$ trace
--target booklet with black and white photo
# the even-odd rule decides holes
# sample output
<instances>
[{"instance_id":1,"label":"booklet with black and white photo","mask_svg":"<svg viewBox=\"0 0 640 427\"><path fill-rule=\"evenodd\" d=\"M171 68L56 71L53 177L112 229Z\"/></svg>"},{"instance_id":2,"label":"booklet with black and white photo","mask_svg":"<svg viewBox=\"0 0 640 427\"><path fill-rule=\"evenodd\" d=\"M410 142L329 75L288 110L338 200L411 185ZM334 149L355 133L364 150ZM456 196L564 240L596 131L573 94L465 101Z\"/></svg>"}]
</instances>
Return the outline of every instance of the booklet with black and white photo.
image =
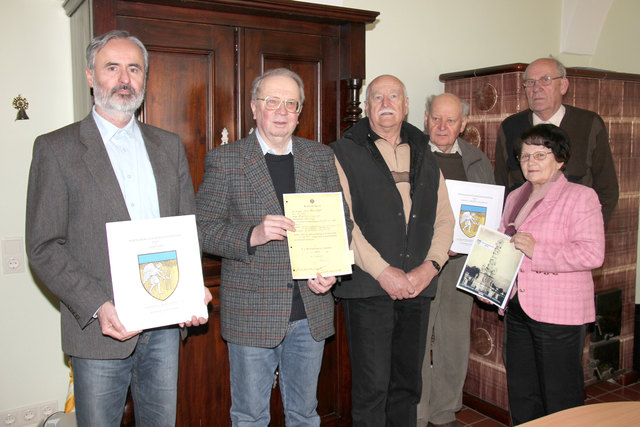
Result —
<instances>
[{"instance_id":1,"label":"booklet with black and white photo","mask_svg":"<svg viewBox=\"0 0 640 427\"><path fill-rule=\"evenodd\" d=\"M510 242L511 237L480 225L457 284L457 288L481 297L504 309L508 301L509 296L514 285L524 254Z\"/></svg>"}]
</instances>

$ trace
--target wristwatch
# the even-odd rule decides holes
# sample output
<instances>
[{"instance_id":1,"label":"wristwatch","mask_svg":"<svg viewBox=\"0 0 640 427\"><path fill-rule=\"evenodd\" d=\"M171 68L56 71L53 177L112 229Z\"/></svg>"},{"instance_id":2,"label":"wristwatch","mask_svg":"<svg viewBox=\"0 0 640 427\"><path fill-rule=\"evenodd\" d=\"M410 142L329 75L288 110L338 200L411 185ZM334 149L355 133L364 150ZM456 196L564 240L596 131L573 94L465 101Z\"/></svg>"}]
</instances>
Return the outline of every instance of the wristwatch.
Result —
<instances>
[{"instance_id":1,"label":"wristwatch","mask_svg":"<svg viewBox=\"0 0 640 427\"><path fill-rule=\"evenodd\" d=\"M430 261L438 272L440 272L441 268L440 264L433 260L430 260Z\"/></svg>"}]
</instances>

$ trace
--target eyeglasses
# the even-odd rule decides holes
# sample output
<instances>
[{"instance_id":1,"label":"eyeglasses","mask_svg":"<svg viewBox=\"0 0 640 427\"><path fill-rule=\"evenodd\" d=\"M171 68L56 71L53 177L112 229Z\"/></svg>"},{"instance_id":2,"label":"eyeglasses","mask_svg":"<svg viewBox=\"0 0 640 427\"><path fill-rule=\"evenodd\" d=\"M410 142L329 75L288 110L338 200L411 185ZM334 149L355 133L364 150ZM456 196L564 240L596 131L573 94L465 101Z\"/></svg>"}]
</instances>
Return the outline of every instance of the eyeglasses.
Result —
<instances>
[{"instance_id":1,"label":"eyeglasses","mask_svg":"<svg viewBox=\"0 0 640 427\"><path fill-rule=\"evenodd\" d=\"M524 163L528 162L530 158L532 158L537 161L541 161L545 159L549 154L553 154L553 152L552 151L546 152L539 151L531 154L527 154L518 156L515 157L521 162Z\"/></svg>"},{"instance_id":2,"label":"eyeglasses","mask_svg":"<svg viewBox=\"0 0 640 427\"><path fill-rule=\"evenodd\" d=\"M288 99L282 100L281 98L277 97L266 96L265 98L256 98L256 100L260 100L264 101L266 110L277 110L284 103L285 110L291 113L299 113L302 108L302 104L298 101L294 99Z\"/></svg>"},{"instance_id":3,"label":"eyeglasses","mask_svg":"<svg viewBox=\"0 0 640 427\"><path fill-rule=\"evenodd\" d=\"M533 88L536 84L536 83L540 85L541 86L548 86L553 82L551 81L564 78L563 76L553 77L548 76L544 76L539 79L528 79L524 80L523 85L526 88Z\"/></svg>"}]
</instances>

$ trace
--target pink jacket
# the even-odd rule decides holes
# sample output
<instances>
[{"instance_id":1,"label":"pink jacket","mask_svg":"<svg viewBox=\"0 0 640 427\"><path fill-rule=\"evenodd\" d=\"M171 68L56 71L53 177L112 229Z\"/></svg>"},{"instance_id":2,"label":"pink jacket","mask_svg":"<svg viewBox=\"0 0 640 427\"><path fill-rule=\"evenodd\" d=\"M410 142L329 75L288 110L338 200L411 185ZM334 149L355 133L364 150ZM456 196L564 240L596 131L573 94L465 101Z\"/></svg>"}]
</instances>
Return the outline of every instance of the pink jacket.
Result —
<instances>
[{"instance_id":1,"label":"pink jacket","mask_svg":"<svg viewBox=\"0 0 640 427\"><path fill-rule=\"evenodd\" d=\"M530 213L517 231L531 233L536 241L532 258L524 257L518 275L518 297L522 308L529 317L541 322L565 325L579 325L595 321L594 288L591 270L601 266L604 260L605 246L604 226L600 203L594 190L585 186L568 182L564 176L560 176L556 183L551 187L543 200ZM523 189L520 187L510 194L507 198L500 228L501 233L506 229L506 218L510 218L516 196Z\"/></svg>"}]
</instances>

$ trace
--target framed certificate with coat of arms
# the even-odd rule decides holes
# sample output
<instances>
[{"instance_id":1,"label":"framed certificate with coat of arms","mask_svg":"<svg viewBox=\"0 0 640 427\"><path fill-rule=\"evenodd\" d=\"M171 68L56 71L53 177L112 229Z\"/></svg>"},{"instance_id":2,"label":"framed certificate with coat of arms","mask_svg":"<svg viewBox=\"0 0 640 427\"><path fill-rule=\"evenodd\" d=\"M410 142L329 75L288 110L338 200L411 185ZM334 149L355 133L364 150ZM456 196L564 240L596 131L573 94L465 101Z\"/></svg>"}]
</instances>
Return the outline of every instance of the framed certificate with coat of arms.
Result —
<instances>
[{"instance_id":1,"label":"framed certificate with coat of arms","mask_svg":"<svg viewBox=\"0 0 640 427\"><path fill-rule=\"evenodd\" d=\"M204 301L204 287L195 215L180 216L107 223L106 228L115 308L119 318L128 331L141 330L175 324L191 320L192 315L207 318L208 314Z\"/></svg>"},{"instance_id":2,"label":"framed certificate with coat of arms","mask_svg":"<svg viewBox=\"0 0 640 427\"><path fill-rule=\"evenodd\" d=\"M504 199L504 186L485 184L473 182L461 181L447 179L445 180L451 205L455 219L454 236L451 251L463 254L468 254L480 226L495 230L499 228Z\"/></svg>"}]
</instances>

